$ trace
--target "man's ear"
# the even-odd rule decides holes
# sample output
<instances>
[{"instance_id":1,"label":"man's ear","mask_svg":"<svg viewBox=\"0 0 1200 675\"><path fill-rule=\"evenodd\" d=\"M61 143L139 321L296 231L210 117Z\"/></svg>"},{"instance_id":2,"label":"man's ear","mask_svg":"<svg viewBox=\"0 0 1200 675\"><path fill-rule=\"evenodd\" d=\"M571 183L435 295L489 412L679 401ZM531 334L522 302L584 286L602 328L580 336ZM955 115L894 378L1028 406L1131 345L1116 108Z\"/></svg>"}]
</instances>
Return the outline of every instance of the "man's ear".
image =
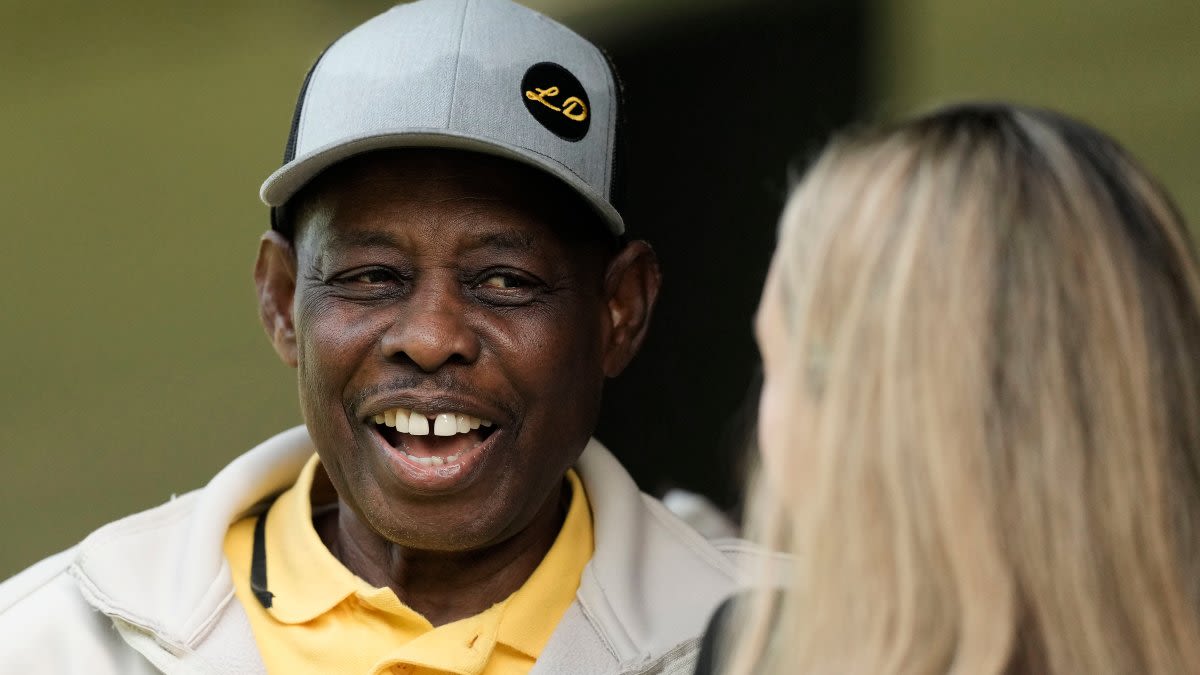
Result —
<instances>
[{"instance_id":1,"label":"man's ear","mask_svg":"<svg viewBox=\"0 0 1200 675\"><path fill-rule=\"evenodd\" d=\"M295 250L291 242L274 230L268 230L261 238L254 272L254 276L259 302L260 318L268 336L281 359L292 368L298 365L297 347L294 327L293 304L296 289L297 265Z\"/></svg>"},{"instance_id":2,"label":"man's ear","mask_svg":"<svg viewBox=\"0 0 1200 675\"><path fill-rule=\"evenodd\" d=\"M640 349L645 337L661 284L661 274L656 254L646 241L636 240L627 244L610 262L607 268L605 282L605 294L608 312L607 339L603 361L605 376L614 377L622 372Z\"/></svg>"}]
</instances>

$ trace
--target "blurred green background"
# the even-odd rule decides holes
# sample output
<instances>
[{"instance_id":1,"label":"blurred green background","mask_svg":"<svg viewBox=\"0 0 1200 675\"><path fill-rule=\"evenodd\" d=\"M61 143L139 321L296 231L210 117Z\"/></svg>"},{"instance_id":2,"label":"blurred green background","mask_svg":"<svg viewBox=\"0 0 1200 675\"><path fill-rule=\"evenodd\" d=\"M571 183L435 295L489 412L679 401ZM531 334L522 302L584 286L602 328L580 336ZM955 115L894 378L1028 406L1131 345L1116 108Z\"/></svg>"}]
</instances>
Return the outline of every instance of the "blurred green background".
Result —
<instances>
[{"instance_id":1,"label":"blurred green background","mask_svg":"<svg viewBox=\"0 0 1200 675\"><path fill-rule=\"evenodd\" d=\"M0 1L0 198L4 223L0 231L0 524L0 578L70 544L104 522L201 485L233 456L298 421L292 372L278 362L260 330L249 276L257 239L267 222L256 188L278 163L298 86L310 62L331 39L393 3L358 1L155 3L21 3ZM1126 144L1172 191L1192 224L1200 221L1200 43L1200 2L1177 0L1014 0L1004 3L952 0L738 2L734 0L540 0L529 3L609 47L628 74L630 103L644 100L633 154L667 158L687 147L713 151L707 173L664 176L648 158L630 175L641 201L632 207L648 222L705 192L700 180L732 185L717 208L744 215L758 231L752 250L716 266L733 237L726 221L684 235L714 245L670 259L671 233L648 227L668 264L662 331L605 417L601 437L623 439L624 456L646 488L681 483L731 504L736 484L724 470L689 459L739 444L729 421L751 382L750 315L769 249L771 221L780 201L786 157L816 150L829 130L852 120L891 117L964 96L1013 99L1062 109L1104 128ZM737 115L728 126L670 126L674 151L653 148L673 99L655 88L674 72L698 101L750 86L751 100L776 103L775 115L763 123ZM744 279L728 299L700 296L708 315L686 305L689 275ZM650 381L685 383L718 411L715 417L676 398L632 394ZM699 387L686 378L697 360L678 343L697 343L708 352ZM652 431L635 413L655 400L672 409ZM716 323L729 333L727 350L698 339ZM688 442L655 453L676 436Z\"/></svg>"}]
</instances>

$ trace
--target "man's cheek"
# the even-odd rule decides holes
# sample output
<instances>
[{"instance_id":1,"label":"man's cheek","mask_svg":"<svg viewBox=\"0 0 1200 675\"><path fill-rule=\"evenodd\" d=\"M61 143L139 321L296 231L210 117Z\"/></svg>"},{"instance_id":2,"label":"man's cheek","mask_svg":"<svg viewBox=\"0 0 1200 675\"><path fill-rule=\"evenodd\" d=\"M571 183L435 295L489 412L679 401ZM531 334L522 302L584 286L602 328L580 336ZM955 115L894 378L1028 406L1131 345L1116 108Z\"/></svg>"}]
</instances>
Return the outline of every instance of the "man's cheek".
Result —
<instances>
[{"instance_id":1,"label":"man's cheek","mask_svg":"<svg viewBox=\"0 0 1200 675\"><path fill-rule=\"evenodd\" d=\"M310 310L298 315L296 328L300 347L306 353L307 361L326 367L337 367L338 363L353 360L357 352L361 352L366 344L370 342L379 322L371 322L372 317L361 311L349 311L334 307L324 307L317 311Z\"/></svg>"},{"instance_id":2,"label":"man's cheek","mask_svg":"<svg viewBox=\"0 0 1200 675\"><path fill-rule=\"evenodd\" d=\"M331 406L340 407L341 403L339 393L348 377L348 369L352 361L344 345L337 340L337 332L320 326L308 326L302 339L298 340L298 361L301 404L307 416L311 413L316 416L327 415Z\"/></svg>"}]
</instances>

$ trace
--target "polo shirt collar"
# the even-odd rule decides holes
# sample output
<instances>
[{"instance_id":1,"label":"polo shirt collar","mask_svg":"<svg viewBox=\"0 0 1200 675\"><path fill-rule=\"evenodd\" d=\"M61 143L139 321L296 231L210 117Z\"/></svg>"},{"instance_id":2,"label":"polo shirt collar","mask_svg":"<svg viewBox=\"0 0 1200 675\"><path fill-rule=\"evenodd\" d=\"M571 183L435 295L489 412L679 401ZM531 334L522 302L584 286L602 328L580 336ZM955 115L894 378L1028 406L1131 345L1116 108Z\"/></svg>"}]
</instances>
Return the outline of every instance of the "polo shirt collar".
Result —
<instances>
[{"instance_id":1,"label":"polo shirt collar","mask_svg":"<svg viewBox=\"0 0 1200 675\"><path fill-rule=\"evenodd\" d=\"M267 578L272 596L272 604L267 610L278 622L294 624L307 622L327 612L356 591L371 595L377 590L345 567L325 546L312 523L311 489L317 472L321 468L318 456L314 454L305 465L294 485L280 496L265 515L265 543Z\"/></svg>"},{"instance_id":2,"label":"polo shirt collar","mask_svg":"<svg viewBox=\"0 0 1200 675\"><path fill-rule=\"evenodd\" d=\"M582 572L592 556L594 547L591 509L582 482L574 470L570 470L566 476L571 488L571 501L558 537L541 562L526 582L509 597L497 636L497 641L536 659L549 640L560 618L574 601ZM547 621L547 617L554 617L554 621Z\"/></svg>"},{"instance_id":3,"label":"polo shirt collar","mask_svg":"<svg viewBox=\"0 0 1200 675\"><path fill-rule=\"evenodd\" d=\"M434 629L427 619L402 603L389 588L375 588L345 567L325 546L312 523L311 491L317 471L323 470L315 453L303 468L293 487L282 493L265 515L265 545L267 578L272 596L271 606L267 610L276 620L288 624L306 623L324 614L352 595L358 594L360 600L426 630ZM527 581L502 604L466 620L475 619L497 609L503 612L494 640L536 659L554 632L558 620L574 600L580 577L594 550L592 514L583 485L575 471L566 474L571 490L571 500L560 532L546 555Z\"/></svg>"}]
</instances>

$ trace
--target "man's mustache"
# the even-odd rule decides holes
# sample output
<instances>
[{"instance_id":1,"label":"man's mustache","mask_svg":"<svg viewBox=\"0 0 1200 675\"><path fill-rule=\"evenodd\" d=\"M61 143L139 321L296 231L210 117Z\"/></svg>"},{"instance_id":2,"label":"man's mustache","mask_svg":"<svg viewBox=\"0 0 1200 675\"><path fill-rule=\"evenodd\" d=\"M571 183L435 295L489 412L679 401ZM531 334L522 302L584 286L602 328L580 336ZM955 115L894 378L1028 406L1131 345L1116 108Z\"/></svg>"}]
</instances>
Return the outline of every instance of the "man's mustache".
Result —
<instances>
[{"instance_id":1,"label":"man's mustache","mask_svg":"<svg viewBox=\"0 0 1200 675\"><path fill-rule=\"evenodd\" d=\"M351 409L358 410L369 400L395 393L449 393L479 401L486 401L508 412L513 412L509 401L497 399L465 378L443 370L436 373L419 373L395 376L359 391L350 399Z\"/></svg>"}]
</instances>

